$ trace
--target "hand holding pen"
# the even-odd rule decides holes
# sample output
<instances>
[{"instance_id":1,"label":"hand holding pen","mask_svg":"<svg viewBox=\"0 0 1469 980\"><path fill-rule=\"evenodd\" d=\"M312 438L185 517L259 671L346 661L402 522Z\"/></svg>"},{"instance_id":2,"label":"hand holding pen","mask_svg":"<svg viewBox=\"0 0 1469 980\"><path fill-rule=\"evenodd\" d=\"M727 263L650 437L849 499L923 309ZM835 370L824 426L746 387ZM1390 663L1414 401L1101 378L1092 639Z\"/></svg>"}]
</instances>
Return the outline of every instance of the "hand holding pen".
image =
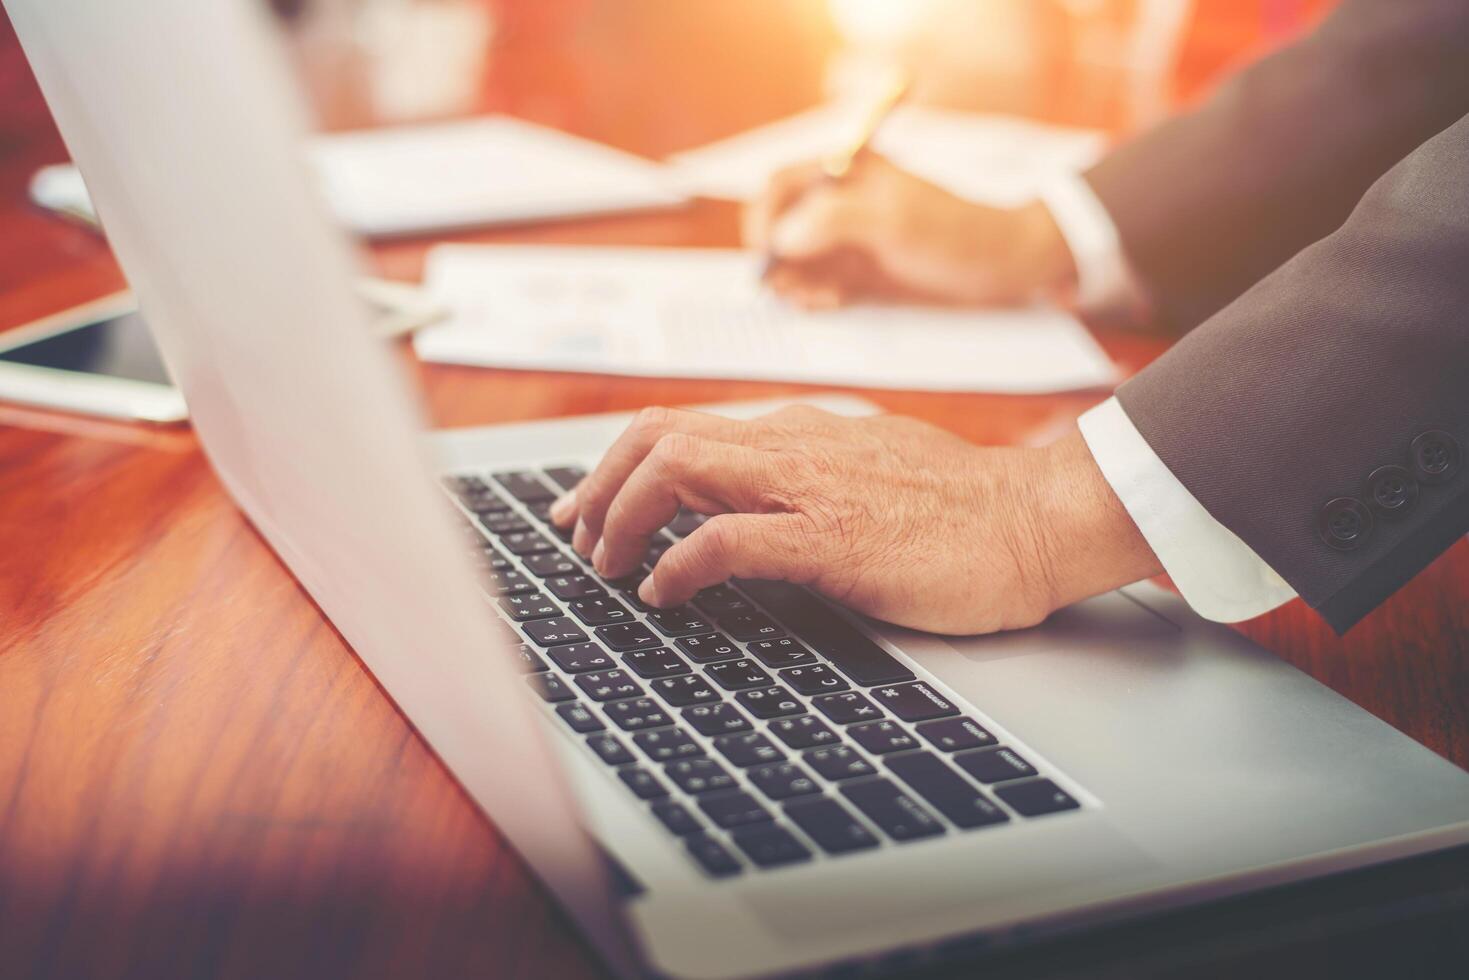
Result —
<instances>
[{"instance_id":1,"label":"hand holding pen","mask_svg":"<svg viewBox=\"0 0 1469 980\"><path fill-rule=\"evenodd\" d=\"M879 131L910 91L906 78L895 77L872 110L863 129L844 151L818 161L796 165L775 175L764 194L748 206L743 217L745 243L766 253L762 277L773 291L808 309L829 309L859 300L900 300L972 305L1009 304L1028 301L1039 293L1062 294L1075 277L1069 251L1046 207L1037 201L1017 208L997 208L966 201L893 165L872 149Z\"/></svg>"}]
</instances>

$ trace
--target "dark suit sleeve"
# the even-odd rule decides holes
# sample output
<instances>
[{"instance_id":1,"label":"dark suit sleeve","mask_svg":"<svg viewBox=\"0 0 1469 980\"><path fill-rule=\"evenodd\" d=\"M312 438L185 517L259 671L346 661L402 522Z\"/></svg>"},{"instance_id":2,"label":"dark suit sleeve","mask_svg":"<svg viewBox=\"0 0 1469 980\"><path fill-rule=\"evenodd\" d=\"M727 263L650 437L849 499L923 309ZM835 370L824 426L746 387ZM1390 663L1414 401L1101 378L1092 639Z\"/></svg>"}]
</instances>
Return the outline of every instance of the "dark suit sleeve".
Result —
<instances>
[{"instance_id":1,"label":"dark suit sleeve","mask_svg":"<svg viewBox=\"0 0 1469 980\"><path fill-rule=\"evenodd\" d=\"M1117 392L1121 404L1146 441L1195 498L1288 582L1339 631L1352 625L1469 530L1469 164L1468 115L1412 153L1374 184L1340 229L1310 246L1187 336Z\"/></svg>"},{"instance_id":2,"label":"dark suit sleeve","mask_svg":"<svg viewBox=\"0 0 1469 980\"><path fill-rule=\"evenodd\" d=\"M1253 66L1223 86L1201 109L1170 121L1114 151L1085 175L1118 226L1125 252L1163 320L1180 331L1192 329L1305 246L1337 229L1369 186L1403 156L1469 111L1469 3L1464 0L1346 0L1315 33Z\"/></svg>"}]
</instances>

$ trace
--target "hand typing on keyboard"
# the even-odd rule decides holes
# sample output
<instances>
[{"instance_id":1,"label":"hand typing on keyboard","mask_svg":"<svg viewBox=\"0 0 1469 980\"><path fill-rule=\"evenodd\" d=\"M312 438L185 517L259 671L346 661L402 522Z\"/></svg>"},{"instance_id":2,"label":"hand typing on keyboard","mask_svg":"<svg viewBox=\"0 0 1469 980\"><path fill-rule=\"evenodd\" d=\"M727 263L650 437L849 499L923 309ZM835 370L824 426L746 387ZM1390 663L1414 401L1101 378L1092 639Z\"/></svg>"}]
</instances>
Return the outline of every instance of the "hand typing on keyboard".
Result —
<instances>
[{"instance_id":1,"label":"hand typing on keyboard","mask_svg":"<svg viewBox=\"0 0 1469 980\"><path fill-rule=\"evenodd\" d=\"M1060 606L1160 572L1157 560L1105 481L1078 432L1042 449L982 448L920 421L893 416L853 419L795 406L749 422L686 411L653 408L640 413L591 474L553 505L549 515L559 528L575 527L571 543L607 579L632 574L647 556L650 538L684 509L711 517L663 553L637 593L650 606L674 606L731 577L795 581L873 617L916 628L958 635L1032 626Z\"/></svg>"}]
</instances>

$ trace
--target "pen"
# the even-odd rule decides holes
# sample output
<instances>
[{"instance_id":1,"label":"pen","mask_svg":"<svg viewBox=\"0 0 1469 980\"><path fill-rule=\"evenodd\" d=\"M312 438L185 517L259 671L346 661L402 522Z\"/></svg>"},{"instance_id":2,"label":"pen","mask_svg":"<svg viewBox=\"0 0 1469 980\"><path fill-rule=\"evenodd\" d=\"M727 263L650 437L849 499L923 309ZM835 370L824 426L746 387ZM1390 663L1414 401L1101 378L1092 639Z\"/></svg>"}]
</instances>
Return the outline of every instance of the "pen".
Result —
<instances>
[{"instance_id":1,"label":"pen","mask_svg":"<svg viewBox=\"0 0 1469 980\"><path fill-rule=\"evenodd\" d=\"M860 156L869 149L882 125L904 98L910 88L910 80L906 72L894 71L879 100L875 103L864 124L853 140L846 148L823 159L818 183L840 182L849 176ZM761 269L761 279L765 278L781 261L777 255L767 250Z\"/></svg>"}]
</instances>

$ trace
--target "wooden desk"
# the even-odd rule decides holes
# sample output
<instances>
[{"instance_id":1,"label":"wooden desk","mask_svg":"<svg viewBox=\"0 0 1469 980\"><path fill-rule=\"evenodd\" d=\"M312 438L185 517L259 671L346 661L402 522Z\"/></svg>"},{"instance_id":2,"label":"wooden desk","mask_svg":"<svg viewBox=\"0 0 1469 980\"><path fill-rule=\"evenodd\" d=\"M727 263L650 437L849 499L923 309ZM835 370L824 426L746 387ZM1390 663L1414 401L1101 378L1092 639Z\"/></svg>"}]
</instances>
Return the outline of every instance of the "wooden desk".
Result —
<instances>
[{"instance_id":1,"label":"wooden desk","mask_svg":"<svg viewBox=\"0 0 1469 980\"><path fill-rule=\"evenodd\" d=\"M11 977L600 976L596 961L486 820L420 742L302 590L230 504L187 429L156 429L0 406L0 975ZM989 969L995 976L1409 975L1412 967L1469 960L1462 925L1469 916L1469 855L1459 853L1009 955ZM1460 765L1469 765L1469 546L1462 542L1344 639L1335 637L1297 603L1242 628L1259 642ZM31 211L21 193L33 165L61 157L54 133L0 151L0 328L118 289L122 278L96 236ZM647 380L421 367L434 423L458 426L675 403L800 393L796 386ZM874 400L988 443L1038 438L1075 417L1095 396L1008 397L875 393ZM487 240L719 245L734 241L734 210L703 203L684 212L550 225L468 237ZM416 277L425 245L408 242L378 249L374 258L387 275ZM1104 344L1131 369L1160 351L1160 342L1106 334Z\"/></svg>"}]
</instances>

